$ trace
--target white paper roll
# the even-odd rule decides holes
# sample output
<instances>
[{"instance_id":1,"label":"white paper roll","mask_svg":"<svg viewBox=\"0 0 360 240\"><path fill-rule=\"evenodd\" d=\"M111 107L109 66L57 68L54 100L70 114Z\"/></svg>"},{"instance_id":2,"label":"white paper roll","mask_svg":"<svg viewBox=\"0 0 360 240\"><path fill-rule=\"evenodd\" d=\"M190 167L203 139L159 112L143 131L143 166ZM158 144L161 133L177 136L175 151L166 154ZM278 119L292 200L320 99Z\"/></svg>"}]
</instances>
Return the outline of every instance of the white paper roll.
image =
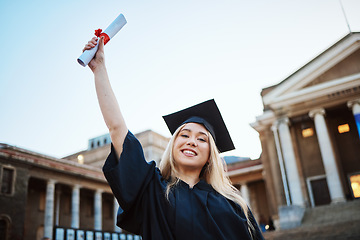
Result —
<instances>
[{"instance_id":1,"label":"white paper roll","mask_svg":"<svg viewBox=\"0 0 360 240\"><path fill-rule=\"evenodd\" d=\"M105 33L109 36L110 40L114 37L127 22L123 14L121 14L105 29L104 33ZM77 59L78 63L84 67L88 65L88 64L93 58L98 48L98 43L95 47L89 50L84 51L82 55Z\"/></svg>"}]
</instances>

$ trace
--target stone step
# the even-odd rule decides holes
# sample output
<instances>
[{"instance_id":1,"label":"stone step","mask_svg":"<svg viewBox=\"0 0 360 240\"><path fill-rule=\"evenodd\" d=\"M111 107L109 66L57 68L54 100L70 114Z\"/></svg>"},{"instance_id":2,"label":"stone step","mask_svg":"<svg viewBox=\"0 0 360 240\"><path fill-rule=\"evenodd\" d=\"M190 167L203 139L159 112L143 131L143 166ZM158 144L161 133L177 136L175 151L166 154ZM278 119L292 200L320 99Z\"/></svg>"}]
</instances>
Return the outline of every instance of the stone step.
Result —
<instances>
[{"instance_id":1,"label":"stone step","mask_svg":"<svg viewBox=\"0 0 360 240\"><path fill-rule=\"evenodd\" d=\"M306 209L301 226L297 228L286 230L279 230L264 233L265 240L284 240L288 239L295 240L338 240L360 240L360 201L358 200L348 202L316 207Z\"/></svg>"},{"instance_id":2,"label":"stone step","mask_svg":"<svg viewBox=\"0 0 360 240\"><path fill-rule=\"evenodd\" d=\"M347 202L343 203L339 203L311 208L306 209L304 217L302 222L302 226L325 225L335 223L353 221L360 220L360 200L355 200Z\"/></svg>"},{"instance_id":3,"label":"stone step","mask_svg":"<svg viewBox=\"0 0 360 240\"><path fill-rule=\"evenodd\" d=\"M350 222L344 222L326 225L318 226L314 226L302 227L294 229L288 230L282 230L264 233L264 238L267 240L360 240L360 221L352 221Z\"/></svg>"}]
</instances>

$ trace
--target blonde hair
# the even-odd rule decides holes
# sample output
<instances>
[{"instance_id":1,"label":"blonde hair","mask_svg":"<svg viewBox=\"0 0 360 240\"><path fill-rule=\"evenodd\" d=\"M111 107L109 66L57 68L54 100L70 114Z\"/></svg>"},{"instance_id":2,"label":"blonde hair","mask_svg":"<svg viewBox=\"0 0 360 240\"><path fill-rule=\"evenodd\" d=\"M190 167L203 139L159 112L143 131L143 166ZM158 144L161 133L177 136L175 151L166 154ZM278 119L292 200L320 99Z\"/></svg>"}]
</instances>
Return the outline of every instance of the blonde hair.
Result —
<instances>
[{"instance_id":1,"label":"blonde hair","mask_svg":"<svg viewBox=\"0 0 360 240\"><path fill-rule=\"evenodd\" d=\"M210 154L208 163L204 165L199 177L204 180L214 188L218 193L222 195L226 198L236 203L241 207L244 212L247 219L250 235L252 235L252 231L249 229L255 229L249 219L249 209L247 204L240 194L240 191L234 187L231 183L229 178L225 173L225 167L226 165L224 161L220 156L214 140L211 134L209 132L208 137L209 135ZM173 157L172 151L175 139L178 135L180 131L185 125L184 123L175 131L169 142L160 162L160 166L159 166L161 173L164 178L169 180L166 190L165 194L167 199L171 190L180 180L175 176L179 176L178 172L176 169L176 163Z\"/></svg>"}]
</instances>

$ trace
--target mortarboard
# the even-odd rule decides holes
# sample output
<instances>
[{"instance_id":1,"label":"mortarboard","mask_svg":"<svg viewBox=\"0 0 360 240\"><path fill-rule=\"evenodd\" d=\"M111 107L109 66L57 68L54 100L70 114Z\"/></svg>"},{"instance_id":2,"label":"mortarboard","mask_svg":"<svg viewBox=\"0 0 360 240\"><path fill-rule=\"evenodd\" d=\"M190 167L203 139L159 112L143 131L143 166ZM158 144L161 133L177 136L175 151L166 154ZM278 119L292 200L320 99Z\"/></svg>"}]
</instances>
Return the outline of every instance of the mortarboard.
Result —
<instances>
[{"instance_id":1,"label":"mortarboard","mask_svg":"<svg viewBox=\"0 0 360 240\"><path fill-rule=\"evenodd\" d=\"M201 103L174 113L164 116L163 117L172 135L178 127L185 123L192 122L202 124L210 132L214 139L218 149L221 152L219 153L229 151L235 149L234 145L222 117L220 112L213 98L212 99Z\"/></svg>"}]
</instances>

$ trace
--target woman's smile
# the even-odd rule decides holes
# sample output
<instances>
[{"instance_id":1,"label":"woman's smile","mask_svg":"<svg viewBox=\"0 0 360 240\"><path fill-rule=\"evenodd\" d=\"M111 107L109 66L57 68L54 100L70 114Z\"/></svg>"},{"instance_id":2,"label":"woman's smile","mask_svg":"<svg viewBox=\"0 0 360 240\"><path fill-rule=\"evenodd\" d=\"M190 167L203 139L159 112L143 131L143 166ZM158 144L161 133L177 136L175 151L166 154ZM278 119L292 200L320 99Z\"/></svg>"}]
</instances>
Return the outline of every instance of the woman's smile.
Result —
<instances>
[{"instance_id":1,"label":"woman's smile","mask_svg":"<svg viewBox=\"0 0 360 240\"><path fill-rule=\"evenodd\" d=\"M186 156L193 157L191 156L195 156L198 154L193 150L189 149L186 149L182 150L182 151L185 156Z\"/></svg>"}]
</instances>

